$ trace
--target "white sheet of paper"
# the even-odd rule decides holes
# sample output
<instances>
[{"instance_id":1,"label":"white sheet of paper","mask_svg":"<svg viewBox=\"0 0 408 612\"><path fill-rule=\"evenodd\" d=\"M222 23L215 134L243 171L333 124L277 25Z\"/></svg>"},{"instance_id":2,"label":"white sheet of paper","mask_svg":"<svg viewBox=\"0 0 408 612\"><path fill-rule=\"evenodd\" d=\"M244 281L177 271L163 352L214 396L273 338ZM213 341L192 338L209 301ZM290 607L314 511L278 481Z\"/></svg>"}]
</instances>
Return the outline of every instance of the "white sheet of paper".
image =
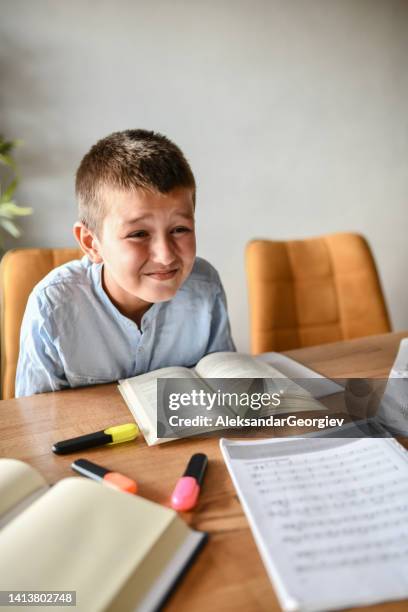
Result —
<instances>
[{"instance_id":1,"label":"white sheet of paper","mask_svg":"<svg viewBox=\"0 0 408 612\"><path fill-rule=\"evenodd\" d=\"M293 439L244 442L221 439L220 444L223 455L252 530L263 561L284 610L315 612L406 598L408 594L408 454L393 438Z\"/></svg>"}]
</instances>

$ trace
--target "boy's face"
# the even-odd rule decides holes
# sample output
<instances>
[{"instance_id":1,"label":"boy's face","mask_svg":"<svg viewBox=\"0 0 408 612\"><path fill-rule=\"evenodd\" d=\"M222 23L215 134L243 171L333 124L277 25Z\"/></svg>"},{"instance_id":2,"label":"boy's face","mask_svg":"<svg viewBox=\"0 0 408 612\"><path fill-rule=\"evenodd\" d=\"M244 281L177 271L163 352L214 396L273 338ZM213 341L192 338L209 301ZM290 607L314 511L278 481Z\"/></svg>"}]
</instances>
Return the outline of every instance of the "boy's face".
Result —
<instances>
[{"instance_id":1,"label":"boy's face","mask_svg":"<svg viewBox=\"0 0 408 612\"><path fill-rule=\"evenodd\" d=\"M107 208L99 238L94 238L99 257L104 264L103 281L108 294L117 305L126 311L143 307L147 303L166 301L172 298L190 273L195 259L196 249L194 218L193 190L185 188L177 188L166 194L156 193L145 190L125 191L110 190L105 196Z\"/></svg>"}]
</instances>

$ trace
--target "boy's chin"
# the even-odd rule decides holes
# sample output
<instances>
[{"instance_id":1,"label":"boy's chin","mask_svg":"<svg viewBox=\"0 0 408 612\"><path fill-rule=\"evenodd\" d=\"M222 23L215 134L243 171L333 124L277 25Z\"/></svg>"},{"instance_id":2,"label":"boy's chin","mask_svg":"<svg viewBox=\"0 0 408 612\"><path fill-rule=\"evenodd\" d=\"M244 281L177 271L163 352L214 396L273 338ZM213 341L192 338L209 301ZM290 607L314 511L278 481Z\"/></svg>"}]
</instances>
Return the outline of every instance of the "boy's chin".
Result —
<instances>
[{"instance_id":1,"label":"boy's chin","mask_svg":"<svg viewBox=\"0 0 408 612\"><path fill-rule=\"evenodd\" d=\"M156 290L151 290L143 292L143 296L140 292L137 296L145 301L151 303L156 303L161 302L168 301L174 297L178 290L180 286L172 287L162 287Z\"/></svg>"},{"instance_id":2,"label":"boy's chin","mask_svg":"<svg viewBox=\"0 0 408 612\"><path fill-rule=\"evenodd\" d=\"M142 284L141 282L137 289L137 296L147 302L152 303L162 302L171 300L185 281L190 271L188 269L188 274L183 270L180 269L174 277L166 279L157 279L148 276L144 278Z\"/></svg>"}]
</instances>

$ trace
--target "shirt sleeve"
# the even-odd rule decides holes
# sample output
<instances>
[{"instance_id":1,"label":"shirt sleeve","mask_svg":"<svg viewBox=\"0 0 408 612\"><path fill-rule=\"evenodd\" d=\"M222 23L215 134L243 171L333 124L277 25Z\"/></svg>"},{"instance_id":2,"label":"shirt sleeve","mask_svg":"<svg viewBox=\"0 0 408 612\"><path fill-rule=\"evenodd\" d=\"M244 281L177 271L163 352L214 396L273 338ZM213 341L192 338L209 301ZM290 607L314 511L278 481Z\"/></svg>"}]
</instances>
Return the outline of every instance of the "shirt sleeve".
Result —
<instances>
[{"instance_id":1,"label":"shirt sleeve","mask_svg":"<svg viewBox=\"0 0 408 612\"><path fill-rule=\"evenodd\" d=\"M218 277L219 283L212 311L211 331L206 353L207 354L215 352L228 351L236 351L236 348L232 339L230 325L227 308L226 295L220 280Z\"/></svg>"},{"instance_id":2,"label":"shirt sleeve","mask_svg":"<svg viewBox=\"0 0 408 612\"><path fill-rule=\"evenodd\" d=\"M52 313L47 304L34 294L31 295L28 301L21 328L20 337L20 349L16 375L15 396L20 397L67 388L69 385L64 374L64 369L53 338L52 329Z\"/></svg>"}]
</instances>

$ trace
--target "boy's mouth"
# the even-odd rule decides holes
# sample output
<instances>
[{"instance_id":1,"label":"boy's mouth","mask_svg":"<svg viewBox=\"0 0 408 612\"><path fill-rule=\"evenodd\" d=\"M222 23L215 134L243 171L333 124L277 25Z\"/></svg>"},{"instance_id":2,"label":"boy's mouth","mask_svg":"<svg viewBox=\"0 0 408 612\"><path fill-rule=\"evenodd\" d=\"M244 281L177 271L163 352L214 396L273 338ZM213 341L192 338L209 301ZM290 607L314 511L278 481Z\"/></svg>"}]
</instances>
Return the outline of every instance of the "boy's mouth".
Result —
<instances>
[{"instance_id":1,"label":"boy's mouth","mask_svg":"<svg viewBox=\"0 0 408 612\"><path fill-rule=\"evenodd\" d=\"M171 279L177 274L178 270L178 268L174 269L173 269L165 271L156 271L149 273L145 274L148 276L153 279L162 281L165 280Z\"/></svg>"}]
</instances>

